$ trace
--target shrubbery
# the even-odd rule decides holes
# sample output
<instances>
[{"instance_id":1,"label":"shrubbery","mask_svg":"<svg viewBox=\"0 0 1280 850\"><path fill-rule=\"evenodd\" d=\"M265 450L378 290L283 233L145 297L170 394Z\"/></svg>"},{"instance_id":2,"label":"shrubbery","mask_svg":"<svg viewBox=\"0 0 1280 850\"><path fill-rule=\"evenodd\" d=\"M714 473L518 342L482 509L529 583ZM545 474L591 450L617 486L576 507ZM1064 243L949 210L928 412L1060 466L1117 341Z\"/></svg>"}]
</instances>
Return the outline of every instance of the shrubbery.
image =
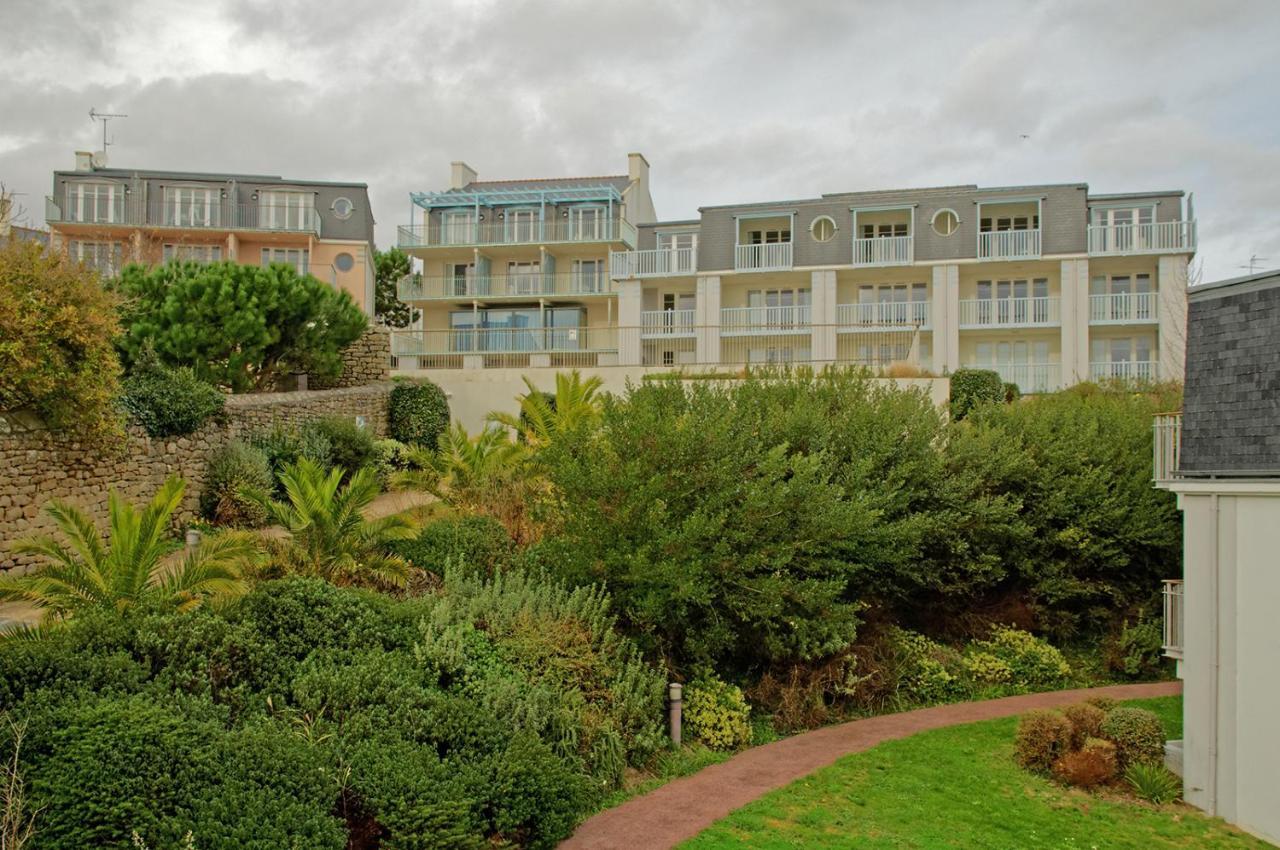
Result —
<instances>
[{"instance_id":1,"label":"shrubbery","mask_svg":"<svg viewBox=\"0 0 1280 850\"><path fill-rule=\"evenodd\" d=\"M992 683L1011 683L1021 688L1032 689L1045 689L1064 684L1072 672L1070 666L1058 650L1044 641L1026 632L1010 627L997 626L990 639L973 643L965 664L976 679Z\"/></svg>"},{"instance_id":2,"label":"shrubbery","mask_svg":"<svg viewBox=\"0 0 1280 850\"><path fill-rule=\"evenodd\" d=\"M1165 741L1163 728L1158 717L1152 712L1140 708L1118 707L1108 712L1101 726L1101 735L1115 744L1118 764L1122 771L1132 764L1162 760Z\"/></svg>"},{"instance_id":3,"label":"shrubbery","mask_svg":"<svg viewBox=\"0 0 1280 850\"><path fill-rule=\"evenodd\" d=\"M983 405L1000 403L1008 398L1007 385L1001 379L998 373L992 370L962 368L953 373L950 379L950 406L952 418L962 419L971 411Z\"/></svg>"},{"instance_id":4,"label":"shrubbery","mask_svg":"<svg viewBox=\"0 0 1280 850\"><path fill-rule=\"evenodd\" d=\"M710 675L704 675L687 686L683 693L683 717L692 736L713 750L732 750L751 742L750 708L740 689Z\"/></svg>"},{"instance_id":5,"label":"shrubbery","mask_svg":"<svg viewBox=\"0 0 1280 850\"><path fill-rule=\"evenodd\" d=\"M321 466L340 467L347 476L362 468L375 465L377 461L374 438L371 431L358 425L353 418L340 416L328 416L306 422L299 428L299 441L301 446L311 446L328 445L328 453L324 461L316 460Z\"/></svg>"},{"instance_id":6,"label":"shrubbery","mask_svg":"<svg viewBox=\"0 0 1280 850\"><path fill-rule=\"evenodd\" d=\"M1164 731L1158 717L1148 710L1116 705L1113 700L1097 706L1101 699L1065 707L1062 711L1038 710L1029 712L1020 719L1015 739L1015 759L1023 768L1043 773L1050 772L1064 784L1087 787L1111 782L1123 773L1139 795L1158 802L1176 795L1180 789L1169 790L1163 765Z\"/></svg>"},{"instance_id":7,"label":"shrubbery","mask_svg":"<svg viewBox=\"0 0 1280 850\"><path fill-rule=\"evenodd\" d=\"M1015 758L1023 768L1040 772L1048 772L1059 758L1069 752L1072 733L1071 724L1062 713L1052 710L1033 710L1023 715L1019 721L1015 741Z\"/></svg>"},{"instance_id":8,"label":"shrubbery","mask_svg":"<svg viewBox=\"0 0 1280 850\"><path fill-rule=\"evenodd\" d=\"M464 516L439 520L427 524L414 540L402 541L395 545L395 551L421 569L440 574L448 567L461 571L474 570L485 576L492 576L512 563L515 556L515 548L502 525L494 519L483 516Z\"/></svg>"},{"instance_id":9,"label":"shrubbery","mask_svg":"<svg viewBox=\"0 0 1280 850\"><path fill-rule=\"evenodd\" d=\"M429 381L413 382L398 382L392 390L388 402L388 428L390 436L401 443L421 445L434 450L441 436L449 426L449 413L448 402L444 392L439 386Z\"/></svg>"},{"instance_id":10,"label":"shrubbery","mask_svg":"<svg viewBox=\"0 0 1280 850\"><path fill-rule=\"evenodd\" d=\"M245 493L246 489L271 493L276 484L269 458L258 448L237 440L233 440L212 452L207 464L203 485L199 498L200 516L219 525L242 527L259 527L266 521L266 511Z\"/></svg>"},{"instance_id":11,"label":"shrubbery","mask_svg":"<svg viewBox=\"0 0 1280 850\"><path fill-rule=\"evenodd\" d=\"M170 368L162 365L153 356L144 354L124 383L124 393L121 400L122 405L132 418L141 424L151 437L166 437L190 434L200 428L206 421L222 412L225 404L225 397L217 388L197 378L194 371L187 367Z\"/></svg>"}]
</instances>

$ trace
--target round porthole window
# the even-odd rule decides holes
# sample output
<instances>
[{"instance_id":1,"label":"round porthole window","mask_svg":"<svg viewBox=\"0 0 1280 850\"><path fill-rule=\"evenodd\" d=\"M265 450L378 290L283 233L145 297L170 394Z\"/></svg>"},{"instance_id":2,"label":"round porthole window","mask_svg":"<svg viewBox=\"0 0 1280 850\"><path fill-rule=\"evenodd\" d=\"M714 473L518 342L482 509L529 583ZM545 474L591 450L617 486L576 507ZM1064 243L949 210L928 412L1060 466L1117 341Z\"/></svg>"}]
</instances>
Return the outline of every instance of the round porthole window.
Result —
<instances>
[{"instance_id":1,"label":"round porthole window","mask_svg":"<svg viewBox=\"0 0 1280 850\"><path fill-rule=\"evenodd\" d=\"M959 218L956 212L950 209L943 209L936 211L932 219L932 228L937 235L944 236L949 236L955 233L958 228L959 222Z\"/></svg>"},{"instance_id":2,"label":"round porthole window","mask_svg":"<svg viewBox=\"0 0 1280 850\"><path fill-rule=\"evenodd\" d=\"M352 214L354 209L354 205L352 201L345 197L339 197L332 203L332 209L336 217L344 220L349 218Z\"/></svg>"},{"instance_id":3,"label":"round porthole window","mask_svg":"<svg viewBox=\"0 0 1280 850\"><path fill-rule=\"evenodd\" d=\"M836 232L837 228L835 221L829 216L822 215L813 220L810 226L810 232L814 240L818 242L828 242L833 238Z\"/></svg>"},{"instance_id":4,"label":"round porthole window","mask_svg":"<svg viewBox=\"0 0 1280 850\"><path fill-rule=\"evenodd\" d=\"M354 266L354 257L349 253L344 252L336 255L334 262L335 267L342 272L349 272Z\"/></svg>"}]
</instances>

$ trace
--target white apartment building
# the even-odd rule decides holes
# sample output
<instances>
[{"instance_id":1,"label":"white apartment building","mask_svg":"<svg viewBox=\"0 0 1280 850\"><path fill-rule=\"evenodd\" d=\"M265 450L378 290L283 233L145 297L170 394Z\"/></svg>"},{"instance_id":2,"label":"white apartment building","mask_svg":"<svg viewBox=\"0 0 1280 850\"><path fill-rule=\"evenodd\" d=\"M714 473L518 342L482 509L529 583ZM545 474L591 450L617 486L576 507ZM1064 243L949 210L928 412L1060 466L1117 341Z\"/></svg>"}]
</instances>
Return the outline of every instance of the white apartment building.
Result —
<instances>
[{"instance_id":1,"label":"white apartment building","mask_svg":"<svg viewBox=\"0 0 1280 850\"><path fill-rule=\"evenodd\" d=\"M399 296L423 312L422 329L397 333L392 341L400 370L587 367L735 367L760 363L861 364L906 375L914 368L942 376L963 367L992 368L1027 392L1051 390L1084 380L1181 378L1184 364L1187 270L1197 236L1190 200L1177 191L1091 196L1085 184L982 188L973 185L824 195L818 198L702 208L697 220L657 221L649 190L649 165L641 154L630 154L625 176L481 181L471 167L456 162L448 190L411 194L416 220L399 230L398 245L423 263L421 273L402 280Z\"/></svg>"}]
</instances>

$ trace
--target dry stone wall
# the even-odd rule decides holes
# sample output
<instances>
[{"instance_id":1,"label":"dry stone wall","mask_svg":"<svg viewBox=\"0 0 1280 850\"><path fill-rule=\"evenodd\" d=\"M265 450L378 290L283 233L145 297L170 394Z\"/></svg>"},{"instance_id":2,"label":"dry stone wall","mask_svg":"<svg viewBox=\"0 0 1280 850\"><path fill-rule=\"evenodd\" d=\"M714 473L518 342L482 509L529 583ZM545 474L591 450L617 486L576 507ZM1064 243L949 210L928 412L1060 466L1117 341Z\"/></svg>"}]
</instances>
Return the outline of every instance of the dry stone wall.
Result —
<instances>
[{"instance_id":1,"label":"dry stone wall","mask_svg":"<svg viewBox=\"0 0 1280 850\"><path fill-rule=\"evenodd\" d=\"M355 387L388 380L390 373L390 336L387 329L379 326L372 326L343 352L343 371L336 379L329 380L313 377L309 378L309 388L316 389Z\"/></svg>"},{"instance_id":2,"label":"dry stone wall","mask_svg":"<svg viewBox=\"0 0 1280 850\"><path fill-rule=\"evenodd\" d=\"M73 433L51 431L29 417L10 415L0 416L0 571L26 565L31 559L15 555L9 548L17 538L54 530L42 507L54 498L80 506L98 523L106 521L108 491L114 489L132 503L149 499L168 476L177 474L188 481L179 521L193 519L207 459L213 450L232 439L279 423L292 425L328 415L359 417L380 437L386 434L388 401L392 383L386 382L362 386L318 391L230 396L222 422L210 422L192 435L164 439L150 438L140 428L130 427L127 438L115 446L95 447L81 444Z\"/></svg>"}]
</instances>

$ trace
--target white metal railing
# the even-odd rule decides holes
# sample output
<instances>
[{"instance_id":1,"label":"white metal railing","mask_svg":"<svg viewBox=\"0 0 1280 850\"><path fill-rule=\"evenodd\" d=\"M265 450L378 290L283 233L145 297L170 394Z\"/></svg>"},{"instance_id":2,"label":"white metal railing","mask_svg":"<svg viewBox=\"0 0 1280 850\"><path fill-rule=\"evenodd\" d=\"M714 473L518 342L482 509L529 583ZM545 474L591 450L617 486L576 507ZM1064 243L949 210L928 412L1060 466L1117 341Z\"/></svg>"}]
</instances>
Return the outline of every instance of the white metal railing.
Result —
<instances>
[{"instance_id":1,"label":"white metal railing","mask_svg":"<svg viewBox=\"0 0 1280 850\"><path fill-rule=\"evenodd\" d=\"M1088 252L1094 255L1132 254L1195 251L1197 239L1197 228L1195 220L1185 221L1155 222L1142 224L1092 225L1088 226Z\"/></svg>"},{"instance_id":2,"label":"white metal railing","mask_svg":"<svg viewBox=\"0 0 1280 850\"><path fill-rule=\"evenodd\" d=\"M1090 294L1090 322L1099 324L1108 323L1136 323L1157 321L1157 294L1153 292L1139 292L1135 293Z\"/></svg>"},{"instance_id":3,"label":"white metal railing","mask_svg":"<svg viewBox=\"0 0 1280 850\"><path fill-rule=\"evenodd\" d=\"M1055 296L975 299L962 299L959 303L959 327L981 327L1055 325L1060 323L1060 299Z\"/></svg>"},{"instance_id":4,"label":"white metal railing","mask_svg":"<svg viewBox=\"0 0 1280 850\"><path fill-rule=\"evenodd\" d=\"M887 302L848 304L841 304L836 307L837 325L844 326L915 326L928 327L930 320L930 304L926 301L896 301Z\"/></svg>"},{"instance_id":5,"label":"white metal railing","mask_svg":"<svg viewBox=\"0 0 1280 850\"><path fill-rule=\"evenodd\" d=\"M684 336L693 336L695 328L695 309L680 309L678 310L665 310L645 311L641 312L641 328L642 336L649 337Z\"/></svg>"},{"instance_id":6,"label":"white metal railing","mask_svg":"<svg viewBox=\"0 0 1280 850\"><path fill-rule=\"evenodd\" d=\"M320 216L315 206L278 203L236 203L216 198L198 201L188 198L181 201L175 199L143 201L130 199L121 194L111 198L109 203L95 204L86 199L81 205L67 197L61 205L52 197L46 197L46 218L47 222L206 230L260 230L320 234Z\"/></svg>"},{"instance_id":7,"label":"white metal railing","mask_svg":"<svg viewBox=\"0 0 1280 850\"><path fill-rule=\"evenodd\" d=\"M970 364L967 368L996 371L1003 382L1016 384L1021 392L1026 393L1052 392L1061 389L1061 368L1059 363L1032 363Z\"/></svg>"},{"instance_id":8,"label":"white metal railing","mask_svg":"<svg viewBox=\"0 0 1280 850\"><path fill-rule=\"evenodd\" d=\"M535 272L506 275L479 275L427 277L407 275L397 283L397 295L403 301L417 301L439 299L480 298L488 299L525 297L543 295L579 295L608 294L616 291L616 286L602 270L597 272L573 272L552 274Z\"/></svg>"},{"instance_id":9,"label":"white metal railing","mask_svg":"<svg viewBox=\"0 0 1280 850\"><path fill-rule=\"evenodd\" d=\"M984 259L1007 259L1038 258L1041 254L1041 231L1036 229L990 232L979 233L978 257Z\"/></svg>"},{"instance_id":10,"label":"white metal railing","mask_svg":"<svg viewBox=\"0 0 1280 850\"><path fill-rule=\"evenodd\" d=\"M696 248L689 247L640 250L610 253L610 274L614 279L691 274L696 270Z\"/></svg>"},{"instance_id":11,"label":"white metal railing","mask_svg":"<svg viewBox=\"0 0 1280 850\"><path fill-rule=\"evenodd\" d=\"M793 244L789 242L763 244L735 245L735 269L747 271L787 270L793 267Z\"/></svg>"},{"instance_id":12,"label":"white metal railing","mask_svg":"<svg viewBox=\"0 0 1280 850\"><path fill-rule=\"evenodd\" d=\"M774 306L722 308L720 322L721 332L733 334L784 331L809 331L811 319L811 307L807 305L794 305L792 306Z\"/></svg>"},{"instance_id":13,"label":"white metal railing","mask_svg":"<svg viewBox=\"0 0 1280 850\"><path fill-rule=\"evenodd\" d=\"M636 233L635 226L625 219L614 217L585 220L541 221L474 221L434 223L423 225L402 225L397 228L397 245L402 248L590 242L620 242L632 247L635 243Z\"/></svg>"},{"instance_id":14,"label":"white metal railing","mask_svg":"<svg viewBox=\"0 0 1280 850\"><path fill-rule=\"evenodd\" d=\"M1144 361L1099 361L1090 363L1090 372L1091 380L1110 380L1155 381L1158 376L1158 361L1142 360Z\"/></svg>"},{"instance_id":15,"label":"white metal railing","mask_svg":"<svg viewBox=\"0 0 1280 850\"><path fill-rule=\"evenodd\" d=\"M1155 416L1153 424L1153 479L1157 484L1172 481L1177 477L1180 463L1181 423L1181 413L1163 414Z\"/></svg>"},{"instance_id":16,"label":"white metal railing","mask_svg":"<svg viewBox=\"0 0 1280 850\"><path fill-rule=\"evenodd\" d=\"M416 356L448 354L522 353L592 351L617 351L618 327L530 327L395 331L392 335L392 354L396 356Z\"/></svg>"},{"instance_id":17,"label":"white metal railing","mask_svg":"<svg viewBox=\"0 0 1280 850\"><path fill-rule=\"evenodd\" d=\"M1184 580L1164 580L1163 585L1163 652L1166 657L1178 659L1183 658L1184 640Z\"/></svg>"},{"instance_id":18,"label":"white metal railing","mask_svg":"<svg viewBox=\"0 0 1280 850\"><path fill-rule=\"evenodd\" d=\"M887 237L855 238L853 242L853 257L852 264L856 266L883 266L912 264L914 256L913 236L895 236Z\"/></svg>"}]
</instances>

